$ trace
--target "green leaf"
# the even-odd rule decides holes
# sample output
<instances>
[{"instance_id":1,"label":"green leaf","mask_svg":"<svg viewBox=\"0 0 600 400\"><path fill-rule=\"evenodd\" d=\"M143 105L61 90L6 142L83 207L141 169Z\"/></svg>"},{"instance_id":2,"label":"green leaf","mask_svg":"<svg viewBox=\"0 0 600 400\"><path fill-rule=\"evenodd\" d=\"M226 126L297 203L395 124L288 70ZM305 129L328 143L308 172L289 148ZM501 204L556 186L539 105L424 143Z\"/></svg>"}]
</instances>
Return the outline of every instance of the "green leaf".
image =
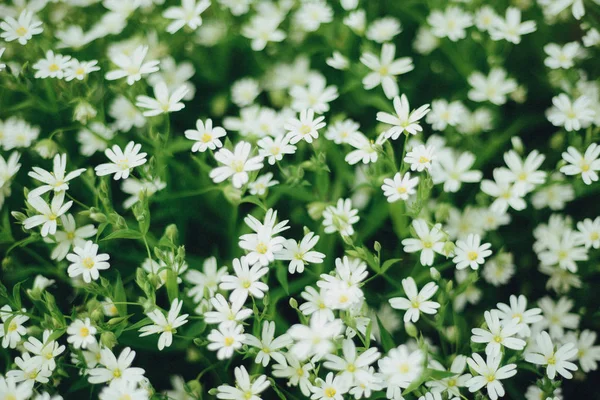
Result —
<instances>
[{"instance_id":1,"label":"green leaf","mask_svg":"<svg viewBox=\"0 0 600 400\"><path fill-rule=\"evenodd\" d=\"M22 305L21 297L20 293L20 289L22 282L18 282L13 288L13 293L12 291L14 303L17 310L20 310Z\"/></svg>"},{"instance_id":2,"label":"green leaf","mask_svg":"<svg viewBox=\"0 0 600 400\"><path fill-rule=\"evenodd\" d=\"M170 302L173 302L174 299L178 299L179 293L179 289L177 281L177 275L171 268L167 269L167 274L166 285L168 297Z\"/></svg>"},{"instance_id":3,"label":"green leaf","mask_svg":"<svg viewBox=\"0 0 600 400\"><path fill-rule=\"evenodd\" d=\"M458 374L448 371L433 369L428 369L430 377L436 380L439 380L452 377Z\"/></svg>"},{"instance_id":4,"label":"green leaf","mask_svg":"<svg viewBox=\"0 0 600 400\"><path fill-rule=\"evenodd\" d=\"M393 348L396 347L393 339L390 333L386 330L381 321L379 317L377 315L377 321L380 332L382 346L385 352L387 352Z\"/></svg>"},{"instance_id":5,"label":"green leaf","mask_svg":"<svg viewBox=\"0 0 600 400\"><path fill-rule=\"evenodd\" d=\"M288 271L288 270L286 266L285 265L281 265L276 268L276 277L278 281L281 285L286 294L289 295L288 276L287 277Z\"/></svg>"},{"instance_id":6,"label":"green leaf","mask_svg":"<svg viewBox=\"0 0 600 400\"><path fill-rule=\"evenodd\" d=\"M127 304L124 304L127 300L125 291L123 283L119 272L117 270L117 277L115 281L114 288L113 300L118 311L120 316L125 316L127 313Z\"/></svg>"},{"instance_id":7,"label":"green leaf","mask_svg":"<svg viewBox=\"0 0 600 400\"><path fill-rule=\"evenodd\" d=\"M390 259L385 261L382 266L381 269L381 274L384 274L390 267L396 263L400 262L403 259L399 258L393 258L395 259Z\"/></svg>"},{"instance_id":8,"label":"green leaf","mask_svg":"<svg viewBox=\"0 0 600 400\"><path fill-rule=\"evenodd\" d=\"M430 369L425 369L424 371L419 378L415 380L406 388L402 394L402 395L406 395L414 391L420 387L426 381L427 381L430 376Z\"/></svg>"},{"instance_id":9,"label":"green leaf","mask_svg":"<svg viewBox=\"0 0 600 400\"><path fill-rule=\"evenodd\" d=\"M116 239L142 239L143 235L138 231L131 229L125 229L121 230L115 231L100 240L104 241Z\"/></svg>"},{"instance_id":10,"label":"green leaf","mask_svg":"<svg viewBox=\"0 0 600 400\"><path fill-rule=\"evenodd\" d=\"M46 342L46 343L57 340L58 339L62 336L63 336L66 331L66 328L63 328L55 330L52 334L51 334Z\"/></svg>"},{"instance_id":11,"label":"green leaf","mask_svg":"<svg viewBox=\"0 0 600 400\"><path fill-rule=\"evenodd\" d=\"M136 330L142 327L150 324L154 322L149 318L145 318L124 329L124 331Z\"/></svg>"}]
</instances>

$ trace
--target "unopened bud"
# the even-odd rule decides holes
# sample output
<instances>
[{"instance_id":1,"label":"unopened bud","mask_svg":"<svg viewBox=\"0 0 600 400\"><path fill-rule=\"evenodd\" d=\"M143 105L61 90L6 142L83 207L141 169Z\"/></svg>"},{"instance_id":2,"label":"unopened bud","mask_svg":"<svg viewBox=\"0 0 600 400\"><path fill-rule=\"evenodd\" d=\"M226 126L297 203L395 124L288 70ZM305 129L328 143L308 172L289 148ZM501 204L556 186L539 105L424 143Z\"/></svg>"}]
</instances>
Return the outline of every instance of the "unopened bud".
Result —
<instances>
[{"instance_id":1,"label":"unopened bud","mask_svg":"<svg viewBox=\"0 0 600 400\"><path fill-rule=\"evenodd\" d=\"M290 298L289 301L289 306L295 310L299 309L298 308L298 303L296 299L295 298Z\"/></svg>"},{"instance_id":2,"label":"unopened bud","mask_svg":"<svg viewBox=\"0 0 600 400\"><path fill-rule=\"evenodd\" d=\"M114 333L109 331L106 331L101 334L100 341L104 346L110 349L112 349L118 342L116 337Z\"/></svg>"},{"instance_id":3,"label":"unopened bud","mask_svg":"<svg viewBox=\"0 0 600 400\"><path fill-rule=\"evenodd\" d=\"M410 337L417 338L418 336L418 331L415 325L409 322L405 323L405 329L407 333Z\"/></svg>"},{"instance_id":4,"label":"unopened bud","mask_svg":"<svg viewBox=\"0 0 600 400\"><path fill-rule=\"evenodd\" d=\"M43 139L35 144L34 150L44 159L49 159L53 157L57 154L58 150L58 146L53 140L49 139Z\"/></svg>"},{"instance_id":5,"label":"unopened bud","mask_svg":"<svg viewBox=\"0 0 600 400\"><path fill-rule=\"evenodd\" d=\"M79 122L85 125L89 119L93 118L97 115L97 111L86 101L81 101L76 107L74 111L73 118L74 120Z\"/></svg>"},{"instance_id":6,"label":"unopened bud","mask_svg":"<svg viewBox=\"0 0 600 400\"><path fill-rule=\"evenodd\" d=\"M238 205L239 204L241 200L242 194L241 190L237 189L232 186L226 186L224 190L223 191L225 197L230 203L234 205Z\"/></svg>"},{"instance_id":7,"label":"unopened bud","mask_svg":"<svg viewBox=\"0 0 600 400\"><path fill-rule=\"evenodd\" d=\"M447 241L444 243L443 250L442 249L443 253L447 257L451 256L454 253L455 245L452 241Z\"/></svg>"},{"instance_id":8,"label":"unopened bud","mask_svg":"<svg viewBox=\"0 0 600 400\"><path fill-rule=\"evenodd\" d=\"M430 275L431 277L434 281L438 281L440 279L441 275L439 271L436 268L432 267L431 267L429 271L430 271Z\"/></svg>"},{"instance_id":9,"label":"unopened bud","mask_svg":"<svg viewBox=\"0 0 600 400\"><path fill-rule=\"evenodd\" d=\"M322 215L327 205L326 203L318 202L313 202L308 204L307 208L309 216L314 220L318 220L322 218Z\"/></svg>"}]
</instances>

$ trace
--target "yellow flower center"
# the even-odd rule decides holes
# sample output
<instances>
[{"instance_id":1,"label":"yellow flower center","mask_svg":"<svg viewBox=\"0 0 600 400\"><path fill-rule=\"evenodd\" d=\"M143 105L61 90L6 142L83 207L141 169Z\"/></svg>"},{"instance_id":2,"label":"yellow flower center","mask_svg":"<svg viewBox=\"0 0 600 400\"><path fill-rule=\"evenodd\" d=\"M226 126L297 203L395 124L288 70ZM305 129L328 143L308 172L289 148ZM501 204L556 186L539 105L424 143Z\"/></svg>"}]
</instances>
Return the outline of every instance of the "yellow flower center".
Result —
<instances>
[{"instance_id":1,"label":"yellow flower center","mask_svg":"<svg viewBox=\"0 0 600 400\"><path fill-rule=\"evenodd\" d=\"M379 70L379 74L382 76L387 76L389 74L389 70L388 66L381 66Z\"/></svg>"},{"instance_id":2,"label":"yellow flower center","mask_svg":"<svg viewBox=\"0 0 600 400\"><path fill-rule=\"evenodd\" d=\"M13 320L9 325L8 330L9 332L13 332L16 331L18 326L17 325Z\"/></svg>"},{"instance_id":3,"label":"yellow flower center","mask_svg":"<svg viewBox=\"0 0 600 400\"><path fill-rule=\"evenodd\" d=\"M230 347L228 346L232 346L234 342L234 338L232 337L225 337L224 342L225 346Z\"/></svg>"},{"instance_id":4,"label":"yellow flower center","mask_svg":"<svg viewBox=\"0 0 600 400\"><path fill-rule=\"evenodd\" d=\"M495 375L488 375L487 377L486 375L486 380L491 383L491 382L495 381Z\"/></svg>"},{"instance_id":5,"label":"yellow flower center","mask_svg":"<svg viewBox=\"0 0 600 400\"><path fill-rule=\"evenodd\" d=\"M52 72L55 72L60 70L60 68L57 64L53 63L49 66L49 70Z\"/></svg>"},{"instance_id":6,"label":"yellow flower center","mask_svg":"<svg viewBox=\"0 0 600 400\"><path fill-rule=\"evenodd\" d=\"M336 392L335 388L331 387L330 387L324 390L325 397L333 398L336 394Z\"/></svg>"},{"instance_id":7,"label":"yellow flower center","mask_svg":"<svg viewBox=\"0 0 600 400\"><path fill-rule=\"evenodd\" d=\"M411 302L411 306L418 309L420 306L420 302L416 300L415 300Z\"/></svg>"},{"instance_id":8,"label":"yellow flower center","mask_svg":"<svg viewBox=\"0 0 600 400\"><path fill-rule=\"evenodd\" d=\"M266 245L264 243L260 242L256 247L256 251L261 254L266 254L266 253L268 249Z\"/></svg>"},{"instance_id":9,"label":"yellow flower center","mask_svg":"<svg viewBox=\"0 0 600 400\"><path fill-rule=\"evenodd\" d=\"M404 194L408 191L407 190L406 188L402 186L397 188L397 192L400 194Z\"/></svg>"},{"instance_id":10,"label":"yellow flower center","mask_svg":"<svg viewBox=\"0 0 600 400\"><path fill-rule=\"evenodd\" d=\"M348 371L352 373L356 371L356 368L354 364L349 364L347 368Z\"/></svg>"},{"instance_id":11,"label":"yellow flower center","mask_svg":"<svg viewBox=\"0 0 600 400\"><path fill-rule=\"evenodd\" d=\"M86 268L88 269L92 269L94 267L95 263L93 259L89 257L85 257L82 261L82 265Z\"/></svg>"},{"instance_id":12,"label":"yellow flower center","mask_svg":"<svg viewBox=\"0 0 600 400\"><path fill-rule=\"evenodd\" d=\"M555 365L556 363L556 359L554 355L553 355L547 359L548 366L549 365Z\"/></svg>"},{"instance_id":13,"label":"yellow flower center","mask_svg":"<svg viewBox=\"0 0 600 400\"><path fill-rule=\"evenodd\" d=\"M75 70L76 75L83 75L85 74L85 70L82 68L80 67Z\"/></svg>"},{"instance_id":14,"label":"yellow flower center","mask_svg":"<svg viewBox=\"0 0 600 400\"><path fill-rule=\"evenodd\" d=\"M501 337L497 335L497 336L494 337L494 341L498 343L501 343L502 341L502 337Z\"/></svg>"},{"instance_id":15,"label":"yellow flower center","mask_svg":"<svg viewBox=\"0 0 600 400\"><path fill-rule=\"evenodd\" d=\"M210 134L206 133L204 133L201 138L201 141L205 143L207 143L211 141L212 140L212 136Z\"/></svg>"},{"instance_id":16,"label":"yellow flower center","mask_svg":"<svg viewBox=\"0 0 600 400\"><path fill-rule=\"evenodd\" d=\"M592 232L590 235L590 239L593 241L595 241L599 239L600 238L600 234L597 232Z\"/></svg>"},{"instance_id":17,"label":"yellow flower center","mask_svg":"<svg viewBox=\"0 0 600 400\"><path fill-rule=\"evenodd\" d=\"M120 395L119 400L132 400L131 396L129 394L125 394L121 396Z\"/></svg>"},{"instance_id":18,"label":"yellow flower center","mask_svg":"<svg viewBox=\"0 0 600 400\"><path fill-rule=\"evenodd\" d=\"M448 382L448 387L452 387L456 386L456 379L450 379Z\"/></svg>"},{"instance_id":19,"label":"yellow flower center","mask_svg":"<svg viewBox=\"0 0 600 400\"><path fill-rule=\"evenodd\" d=\"M79 332L81 337L87 337L90 333L88 328L84 326L85 327L80 328L80 330Z\"/></svg>"},{"instance_id":20,"label":"yellow flower center","mask_svg":"<svg viewBox=\"0 0 600 400\"><path fill-rule=\"evenodd\" d=\"M473 261L477 260L478 256L478 253L474 251L469 251L471 252L468 252L467 256L469 260Z\"/></svg>"},{"instance_id":21,"label":"yellow flower center","mask_svg":"<svg viewBox=\"0 0 600 400\"><path fill-rule=\"evenodd\" d=\"M25 36L27 34L28 30L23 26L21 26L15 30L15 33L19 36Z\"/></svg>"},{"instance_id":22,"label":"yellow flower center","mask_svg":"<svg viewBox=\"0 0 600 400\"><path fill-rule=\"evenodd\" d=\"M433 243L431 241L427 240L425 241L423 241L423 247L427 249L429 249L433 247Z\"/></svg>"},{"instance_id":23,"label":"yellow flower center","mask_svg":"<svg viewBox=\"0 0 600 400\"><path fill-rule=\"evenodd\" d=\"M423 156L422 155L419 159L419 163L426 163L430 161L427 157Z\"/></svg>"},{"instance_id":24,"label":"yellow flower center","mask_svg":"<svg viewBox=\"0 0 600 400\"><path fill-rule=\"evenodd\" d=\"M237 160L232 162L231 167L236 173L240 173L244 171L244 163L241 161Z\"/></svg>"},{"instance_id":25,"label":"yellow flower center","mask_svg":"<svg viewBox=\"0 0 600 400\"><path fill-rule=\"evenodd\" d=\"M116 378L120 378L122 375L122 373L119 368L116 368L113 372L113 377Z\"/></svg>"},{"instance_id":26,"label":"yellow flower center","mask_svg":"<svg viewBox=\"0 0 600 400\"><path fill-rule=\"evenodd\" d=\"M400 373L405 374L409 372L410 371L410 367L408 363L404 363L400 365L399 370Z\"/></svg>"},{"instance_id":27,"label":"yellow flower center","mask_svg":"<svg viewBox=\"0 0 600 400\"><path fill-rule=\"evenodd\" d=\"M247 289L251 286L251 282L247 280L246 280L242 282L242 287L246 289Z\"/></svg>"},{"instance_id":28,"label":"yellow flower center","mask_svg":"<svg viewBox=\"0 0 600 400\"><path fill-rule=\"evenodd\" d=\"M297 370L296 368L296 375L301 376L305 375L304 374L304 370L302 368L298 368Z\"/></svg>"},{"instance_id":29,"label":"yellow flower center","mask_svg":"<svg viewBox=\"0 0 600 400\"><path fill-rule=\"evenodd\" d=\"M302 135L305 135L310 133L312 129L312 127L308 125L302 125L299 130Z\"/></svg>"}]
</instances>

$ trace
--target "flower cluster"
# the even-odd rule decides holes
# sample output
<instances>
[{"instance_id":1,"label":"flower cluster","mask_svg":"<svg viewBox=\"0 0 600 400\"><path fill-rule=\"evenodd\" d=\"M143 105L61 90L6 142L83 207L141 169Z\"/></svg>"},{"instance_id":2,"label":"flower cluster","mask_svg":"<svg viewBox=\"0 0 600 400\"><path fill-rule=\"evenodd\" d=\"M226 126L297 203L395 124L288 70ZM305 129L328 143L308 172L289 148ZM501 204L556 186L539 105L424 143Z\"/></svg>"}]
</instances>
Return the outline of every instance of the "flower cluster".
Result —
<instances>
[{"instance_id":1,"label":"flower cluster","mask_svg":"<svg viewBox=\"0 0 600 400\"><path fill-rule=\"evenodd\" d=\"M13 0L0 4L0 319L0 400L86 398L105 400L195 399L258 400L269 398L327 400L359 399L436 400L520 398L560 400L598 391L588 374L597 370L600 359L598 303L593 291L600 275L600 217L596 206L600 188L600 83L595 62L600 47L599 0L442 1L308 0Z\"/></svg>"}]
</instances>

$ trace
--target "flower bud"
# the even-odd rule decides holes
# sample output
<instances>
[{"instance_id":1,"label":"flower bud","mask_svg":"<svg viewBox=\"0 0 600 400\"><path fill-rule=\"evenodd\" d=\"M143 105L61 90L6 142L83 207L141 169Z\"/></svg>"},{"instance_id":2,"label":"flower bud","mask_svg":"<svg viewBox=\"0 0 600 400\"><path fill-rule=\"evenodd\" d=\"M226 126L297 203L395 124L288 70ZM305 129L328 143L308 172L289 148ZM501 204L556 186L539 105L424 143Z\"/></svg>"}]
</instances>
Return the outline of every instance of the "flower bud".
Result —
<instances>
[{"instance_id":1,"label":"flower bud","mask_svg":"<svg viewBox=\"0 0 600 400\"><path fill-rule=\"evenodd\" d=\"M406 322L408 323L405 323L405 329L407 333L410 337L417 338L418 336L418 331L415 325L410 322Z\"/></svg>"},{"instance_id":2,"label":"flower bud","mask_svg":"<svg viewBox=\"0 0 600 400\"><path fill-rule=\"evenodd\" d=\"M88 121L88 120L93 118L97 115L97 111L86 101L81 101L76 107L74 111L73 118L74 120L79 122L85 125Z\"/></svg>"},{"instance_id":3,"label":"flower bud","mask_svg":"<svg viewBox=\"0 0 600 400\"><path fill-rule=\"evenodd\" d=\"M57 143L50 139L42 139L36 143L34 149L41 157L45 159L49 159L55 156L58 151L58 147Z\"/></svg>"},{"instance_id":4,"label":"flower bud","mask_svg":"<svg viewBox=\"0 0 600 400\"><path fill-rule=\"evenodd\" d=\"M443 254L447 256L445 257L449 257L454 253L455 245L452 241L447 241L444 243L443 250Z\"/></svg>"},{"instance_id":5,"label":"flower bud","mask_svg":"<svg viewBox=\"0 0 600 400\"><path fill-rule=\"evenodd\" d=\"M309 216L314 220L318 220L322 218L323 211L324 211L327 206L327 204L326 203L318 202L311 202L313 203L309 203L307 208Z\"/></svg>"},{"instance_id":6,"label":"flower bud","mask_svg":"<svg viewBox=\"0 0 600 400\"><path fill-rule=\"evenodd\" d=\"M116 337L114 333L109 331L106 331L101 334L100 341L104 346L110 349L112 349L118 342Z\"/></svg>"},{"instance_id":7,"label":"flower bud","mask_svg":"<svg viewBox=\"0 0 600 400\"><path fill-rule=\"evenodd\" d=\"M239 204L241 200L242 194L241 190L237 189L230 185L225 187L223 191L225 197L230 203L234 205L238 205Z\"/></svg>"},{"instance_id":8,"label":"flower bud","mask_svg":"<svg viewBox=\"0 0 600 400\"><path fill-rule=\"evenodd\" d=\"M166 237L173 243L177 243L178 231L177 227L175 224L171 224L166 228L165 233Z\"/></svg>"},{"instance_id":9,"label":"flower bud","mask_svg":"<svg viewBox=\"0 0 600 400\"><path fill-rule=\"evenodd\" d=\"M436 268L432 267L431 267L429 271L430 271L430 275L431 277L434 281L438 281L440 279L441 275L439 271Z\"/></svg>"},{"instance_id":10,"label":"flower bud","mask_svg":"<svg viewBox=\"0 0 600 400\"><path fill-rule=\"evenodd\" d=\"M299 309L298 308L298 303L296 299L295 298L290 298L289 301L289 306L295 310Z\"/></svg>"}]
</instances>

